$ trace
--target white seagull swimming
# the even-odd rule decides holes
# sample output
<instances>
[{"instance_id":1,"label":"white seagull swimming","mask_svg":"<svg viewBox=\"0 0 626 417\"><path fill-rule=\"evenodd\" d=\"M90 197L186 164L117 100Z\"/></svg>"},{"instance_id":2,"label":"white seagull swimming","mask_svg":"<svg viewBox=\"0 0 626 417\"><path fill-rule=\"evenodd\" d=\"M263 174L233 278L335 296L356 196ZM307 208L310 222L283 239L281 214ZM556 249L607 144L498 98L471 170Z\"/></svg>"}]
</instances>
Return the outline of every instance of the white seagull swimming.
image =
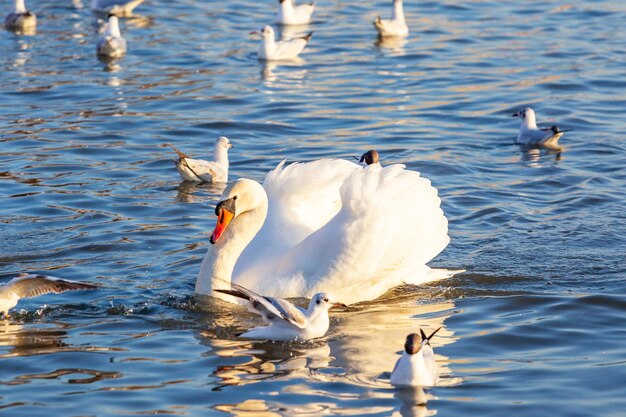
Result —
<instances>
[{"instance_id":1,"label":"white seagull swimming","mask_svg":"<svg viewBox=\"0 0 626 417\"><path fill-rule=\"evenodd\" d=\"M92 0L91 7L92 11L99 13L103 13L114 14L120 17L128 17L133 15L133 10L145 0L132 0L128 1L120 0Z\"/></svg>"},{"instance_id":2,"label":"white seagull swimming","mask_svg":"<svg viewBox=\"0 0 626 417\"><path fill-rule=\"evenodd\" d=\"M432 332L428 338L420 328L421 340L420 335L413 333L408 335L404 346L405 350L396 363L392 372L390 380L391 385L398 386L433 386L437 383L438 377L437 367L433 350L430 344L430 340L441 328L441 327Z\"/></svg>"},{"instance_id":3,"label":"white seagull swimming","mask_svg":"<svg viewBox=\"0 0 626 417\"><path fill-rule=\"evenodd\" d=\"M539 146L551 149L561 149L558 142L561 137L567 130L561 130L555 125L548 128L538 128L536 122L536 118L534 110L527 106L526 108L512 115L514 117L520 117L522 120L517 140L518 144L533 146Z\"/></svg>"},{"instance_id":4,"label":"white seagull swimming","mask_svg":"<svg viewBox=\"0 0 626 417\"><path fill-rule=\"evenodd\" d=\"M15 307L21 298L29 298L51 293L60 293L72 290L86 290L99 288L97 286L90 284L72 281L45 275L31 274L20 274L15 278L0 287L0 313L8 314L9 309Z\"/></svg>"},{"instance_id":5,"label":"white seagull swimming","mask_svg":"<svg viewBox=\"0 0 626 417\"><path fill-rule=\"evenodd\" d=\"M282 60L288 60L296 58L304 49L312 35L312 31L304 37L281 41L276 41L275 37L275 33L272 27L267 24L260 32L262 37L260 46L258 52L258 58L261 60L273 61ZM255 34L259 32L251 32Z\"/></svg>"},{"instance_id":6,"label":"white seagull swimming","mask_svg":"<svg viewBox=\"0 0 626 417\"><path fill-rule=\"evenodd\" d=\"M217 296L212 288L223 288L222 282L235 282L264 295L283 297L309 297L322 291L331 293L344 302L351 303L377 298L388 290L403 283L419 284L450 276L450 271L430 269L425 265L448 245L447 220L441 208L437 190L416 171L407 170L399 164L382 167L378 163L366 166L340 159L322 159L307 163L295 163L285 167L284 161L266 175L263 185L248 179L239 179L228 185L215 209L218 219L196 281L196 293Z\"/></svg>"},{"instance_id":7,"label":"white seagull swimming","mask_svg":"<svg viewBox=\"0 0 626 417\"><path fill-rule=\"evenodd\" d=\"M345 304L335 302L331 296L325 293L318 293L313 296L306 310L281 298L262 296L240 285L232 284L230 289L215 289L215 291L243 299L248 301L247 307L250 312L260 315L269 326L257 327L240 335L241 338L258 339L265 339L277 341L303 341L323 337L328 330L330 322L328 312L330 308L338 306L346 307Z\"/></svg>"},{"instance_id":8,"label":"white seagull swimming","mask_svg":"<svg viewBox=\"0 0 626 417\"><path fill-rule=\"evenodd\" d=\"M404 37L408 36L409 32L408 26L406 24L403 9L403 4L402 0L393 0L392 16L391 19L383 19L379 16L375 19L374 24L381 37Z\"/></svg>"},{"instance_id":9,"label":"white seagull swimming","mask_svg":"<svg viewBox=\"0 0 626 417\"><path fill-rule=\"evenodd\" d=\"M102 36L98 41L96 47L98 56L112 58L118 58L123 56L127 51L126 40L121 35L119 27L119 21L117 15L109 14L107 24L105 30Z\"/></svg>"},{"instance_id":10,"label":"white seagull swimming","mask_svg":"<svg viewBox=\"0 0 626 417\"><path fill-rule=\"evenodd\" d=\"M314 3L301 4L296 6L293 0L279 0L279 9L275 19L275 23L285 25L304 25L311 22L311 17L314 11L315 7Z\"/></svg>"},{"instance_id":11,"label":"white seagull swimming","mask_svg":"<svg viewBox=\"0 0 626 417\"><path fill-rule=\"evenodd\" d=\"M216 140L214 148L214 161L209 161L189 158L187 155L176 149L173 145L169 144L179 156L179 160L174 160L177 169L182 179L186 181L201 182L227 182L229 169L228 150L233 147L228 138L221 136Z\"/></svg>"},{"instance_id":12,"label":"white seagull swimming","mask_svg":"<svg viewBox=\"0 0 626 417\"><path fill-rule=\"evenodd\" d=\"M4 23L6 28L10 30L21 31L35 31L37 20L34 13L26 9L24 0L13 0L13 11L6 16Z\"/></svg>"}]
</instances>

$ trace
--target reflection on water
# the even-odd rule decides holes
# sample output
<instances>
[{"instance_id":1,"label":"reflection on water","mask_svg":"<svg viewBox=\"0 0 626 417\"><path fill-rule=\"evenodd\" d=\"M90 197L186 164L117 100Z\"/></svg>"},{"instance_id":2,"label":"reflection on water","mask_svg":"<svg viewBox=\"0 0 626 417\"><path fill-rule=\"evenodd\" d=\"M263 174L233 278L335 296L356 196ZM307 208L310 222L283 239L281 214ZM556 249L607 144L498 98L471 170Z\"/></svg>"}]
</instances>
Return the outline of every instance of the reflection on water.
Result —
<instances>
[{"instance_id":1,"label":"reflection on water","mask_svg":"<svg viewBox=\"0 0 626 417\"><path fill-rule=\"evenodd\" d=\"M404 53L404 47L408 41L406 37L381 37L379 36L375 43L376 46L381 49L387 49L397 53Z\"/></svg>"}]
</instances>

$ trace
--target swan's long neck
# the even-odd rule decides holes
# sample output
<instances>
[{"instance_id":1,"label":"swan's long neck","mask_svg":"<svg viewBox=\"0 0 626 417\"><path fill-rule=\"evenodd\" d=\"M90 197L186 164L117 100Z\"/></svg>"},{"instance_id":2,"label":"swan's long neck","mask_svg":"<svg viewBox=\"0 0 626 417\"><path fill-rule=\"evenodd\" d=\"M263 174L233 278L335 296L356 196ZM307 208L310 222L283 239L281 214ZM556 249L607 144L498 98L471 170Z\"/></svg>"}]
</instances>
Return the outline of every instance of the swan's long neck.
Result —
<instances>
[{"instance_id":1,"label":"swan's long neck","mask_svg":"<svg viewBox=\"0 0 626 417\"><path fill-rule=\"evenodd\" d=\"M27 12L27 11L24 0L14 0L14 12L18 14L22 14Z\"/></svg>"},{"instance_id":2,"label":"swan's long neck","mask_svg":"<svg viewBox=\"0 0 626 417\"><path fill-rule=\"evenodd\" d=\"M405 20L403 9L403 4L402 0L395 0L393 4L392 19L393 20L398 20L404 22Z\"/></svg>"},{"instance_id":3,"label":"swan's long neck","mask_svg":"<svg viewBox=\"0 0 626 417\"><path fill-rule=\"evenodd\" d=\"M197 278L195 292L200 294L211 295L214 288L229 288L234 267L240 255L262 226L267 214L268 205L266 200L254 209L238 215L233 219L224 233L217 242L209 247L201 266L200 272Z\"/></svg>"}]
</instances>

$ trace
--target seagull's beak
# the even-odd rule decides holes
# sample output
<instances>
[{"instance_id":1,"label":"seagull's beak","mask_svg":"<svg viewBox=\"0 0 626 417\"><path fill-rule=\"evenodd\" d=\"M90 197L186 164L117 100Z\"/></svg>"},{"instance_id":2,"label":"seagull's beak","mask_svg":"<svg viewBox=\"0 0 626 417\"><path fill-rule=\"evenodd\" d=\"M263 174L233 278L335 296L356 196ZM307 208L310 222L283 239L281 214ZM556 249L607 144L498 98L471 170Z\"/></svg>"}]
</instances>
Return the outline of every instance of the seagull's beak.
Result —
<instances>
[{"instance_id":1,"label":"seagull's beak","mask_svg":"<svg viewBox=\"0 0 626 417\"><path fill-rule=\"evenodd\" d=\"M249 35L256 35L260 34L260 31L257 30L249 32Z\"/></svg>"},{"instance_id":2,"label":"seagull's beak","mask_svg":"<svg viewBox=\"0 0 626 417\"><path fill-rule=\"evenodd\" d=\"M218 216L218 220L211 237L209 241L213 244L215 244L224 232L234 217L234 211L233 200L229 199L221 202L216 206L216 213Z\"/></svg>"}]
</instances>

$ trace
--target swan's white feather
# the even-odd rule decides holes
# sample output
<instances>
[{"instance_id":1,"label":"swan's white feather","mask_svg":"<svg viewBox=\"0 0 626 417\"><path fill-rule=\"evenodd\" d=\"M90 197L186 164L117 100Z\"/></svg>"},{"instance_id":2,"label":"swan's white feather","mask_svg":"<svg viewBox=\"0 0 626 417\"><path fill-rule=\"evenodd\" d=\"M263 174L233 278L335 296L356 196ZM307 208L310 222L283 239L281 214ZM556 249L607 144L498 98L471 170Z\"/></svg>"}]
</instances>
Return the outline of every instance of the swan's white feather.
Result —
<instances>
[{"instance_id":1,"label":"swan's white feather","mask_svg":"<svg viewBox=\"0 0 626 417\"><path fill-rule=\"evenodd\" d=\"M436 276L424 265L448 245L447 221L441 209L437 190L417 172L406 170L403 165L394 165L383 168L378 164L363 168L350 162L339 160L321 160L305 164L295 164L285 168L281 165L266 177L270 211L265 224L239 259L233 275L233 281L267 295L284 297L309 296L322 290L334 293L341 300L349 303L376 298L389 289L404 282L418 283L432 280Z\"/></svg>"}]
</instances>

